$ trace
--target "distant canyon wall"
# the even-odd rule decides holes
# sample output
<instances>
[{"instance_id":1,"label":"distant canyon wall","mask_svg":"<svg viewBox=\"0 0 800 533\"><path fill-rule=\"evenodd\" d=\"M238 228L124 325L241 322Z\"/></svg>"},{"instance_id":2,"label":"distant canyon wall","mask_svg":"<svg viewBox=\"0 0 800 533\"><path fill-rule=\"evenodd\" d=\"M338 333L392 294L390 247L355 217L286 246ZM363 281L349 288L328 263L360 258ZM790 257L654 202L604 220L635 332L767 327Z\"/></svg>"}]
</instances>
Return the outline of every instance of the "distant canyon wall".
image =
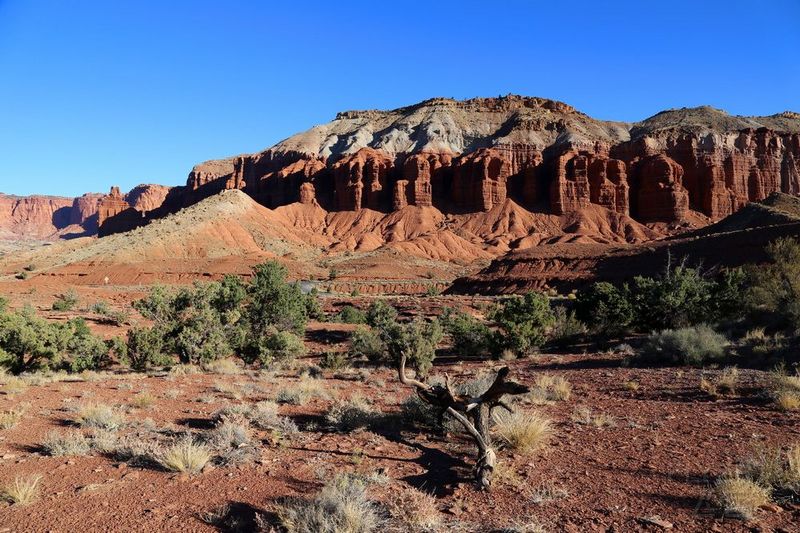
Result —
<instances>
[{"instance_id":1,"label":"distant canyon wall","mask_svg":"<svg viewBox=\"0 0 800 533\"><path fill-rule=\"evenodd\" d=\"M643 137L615 145L599 142L591 148L566 146L542 150L524 144L483 148L465 154L427 153L391 155L369 147L331 162L306 154L271 151L198 165L190 173L184 193L188 203L224 189L239 188L267 207L274 207L300 201L317 201L327 210L352 210L365 208L388 212L408 206L435 206L445 212L485 212L510 197L528 209L544 209L556 215L568 214L595 203L643 222L680 222L693 210L716 221L734 212L749 202L761 200L773 192L800 193L800 134L760 129L702 136L678 132Z\"/></svg>"}]
</instances>

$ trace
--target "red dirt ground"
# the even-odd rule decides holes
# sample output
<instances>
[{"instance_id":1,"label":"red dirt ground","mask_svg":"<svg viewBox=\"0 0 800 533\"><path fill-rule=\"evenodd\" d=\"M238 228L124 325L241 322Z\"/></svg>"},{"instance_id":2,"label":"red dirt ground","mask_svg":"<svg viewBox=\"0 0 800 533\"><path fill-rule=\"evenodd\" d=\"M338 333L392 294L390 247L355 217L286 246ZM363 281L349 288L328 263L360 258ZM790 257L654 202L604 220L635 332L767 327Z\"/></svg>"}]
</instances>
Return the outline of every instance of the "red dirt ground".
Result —
<instances>
[{"instance_id":1,"label":"red dirt ground","mask_svg":"<svg viewBox=\"0 0 800 533\"><path fill-rule=\"evenodd\" d=\"M123 375L88 381L58 382L32 387L20 394L0 396L0 412L25 403L30 404L20 425L0 432L0 484L19 474L42 474L40 500L27 507L0 506L1 531L212 531L198 516L229 503L246 518L266 509L280 496L313 494L331 472L373 472L381 468L394 482L371 489L378 500L385 499L398 485L409 485L434 493L445 521L440 531L486 531L533 519L550 531L661 531L643 519L656 516L673 524L675 531L798 531L800 506L787 504L781 512L762 510L752 523L720 518L707 500L714 477L731 469L757 445L800 442L800 415L778 412L757 394L762 372L743 370L739 395L715 401L699 390L700 369L636 369L620 367L618 357L607 355L540 356L511 363L515 378L529 384L542 373L565 377L574 385L570 400L541 406L521 406L545 414L555 422L555 435L547 449L532 458L501 452L500 461L518 475L500 476L491 493L476 492L469 479L475 453L467 440L450 441L418 430L389 427L344 434L327 431L322 422L332 400L315 399L304 406L282 405L280 413L295 418L302 431L298 436L277 445L265 438L258 462L238 467L218 467L193 477L129 466L105 457L45 457L37 449L48 430L62 429L72 416L67 408L82 401L99 401L126 407L129 421L151 419L157 427L202 428L214 411L231 402L213 389L220 382L243 385L248 392L242 403L274 398L277 390L298 380L296 371L275 374L162 376ZM395 412L411 392L397 382L393 370L373 370L365 382L326 374L323 384L333 397L346 398L356 393L373 400L380 411ZM572 421L576 407L584 405L615 418L614 426L600 429ZM500 366L489 362L472 362L434 369L435 374L447 370L457 379L471 377L479 368ZM316 325L310 332L312 350L324 348L317 340L327 334L335 345L337 332L350 326ZM158 398L153 406L136 410L129 405L132 395L146 389ZM537 503L535 496L550 489L566 492L554 500ZM637 391L627 390L622 384L633 379L641 385ZM182 391L176 400L164 396L169 388Z\"/></svg>"}]
</instances>

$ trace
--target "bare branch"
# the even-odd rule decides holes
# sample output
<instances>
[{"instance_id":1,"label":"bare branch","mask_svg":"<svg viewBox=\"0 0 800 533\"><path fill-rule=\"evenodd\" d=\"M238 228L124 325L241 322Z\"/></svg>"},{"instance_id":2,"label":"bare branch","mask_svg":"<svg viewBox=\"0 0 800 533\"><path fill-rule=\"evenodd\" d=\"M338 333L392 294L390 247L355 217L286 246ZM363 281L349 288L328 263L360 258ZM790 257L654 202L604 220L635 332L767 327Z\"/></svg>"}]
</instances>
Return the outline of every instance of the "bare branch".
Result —
<instances>
[{"instance_id":1,"label":"bare branch","mask_svg":"<svg viewBox=\"0 0 800 533\"><path fill-rule=\"evenodd\" d=\"M399 372L399 379L402 384L414 387L421 390L427 391L430 387L424 383L415 379L407 377L405 372L406 356L405 352L401 352L401 355L398 372Z\"/></svg>"}]
</instances>

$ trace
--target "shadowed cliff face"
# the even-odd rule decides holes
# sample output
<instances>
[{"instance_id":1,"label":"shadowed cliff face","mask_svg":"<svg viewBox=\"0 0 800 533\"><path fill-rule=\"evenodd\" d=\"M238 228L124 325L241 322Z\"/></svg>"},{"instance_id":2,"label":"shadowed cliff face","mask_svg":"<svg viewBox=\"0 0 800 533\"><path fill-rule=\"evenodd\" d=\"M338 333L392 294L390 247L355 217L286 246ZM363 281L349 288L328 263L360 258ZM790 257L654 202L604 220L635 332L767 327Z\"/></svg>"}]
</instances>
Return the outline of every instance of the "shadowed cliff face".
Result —
<instances>
[{"instance_id":1,"label":"shadowed cliff face","mask_svg":"<svg viewBox=\"0 0 800 533\"><path fill-rule=\"evenodd\" d=\"M445 213L485 212L509 199L529 210L567 216L595 204L642 222L678 223L702 215L716 221L773 192L800 193L800 115L788 112L768 117L733 117L709 107L665 111L637 124L596 120L560 102L536 98L512 96L461 101L437 99L390 111L351 111L338 114L335 120L286 139L264 152L202 163L192 169L185 187L165 196L161 206L126 214L113 194L106 199L108 217L101 214L101 226L110 218L117 218L106 230L116 231L182 208L225 189L240 189L264 205L272 208L300 201L315 202L328 211L349 211L367 208L388 213L409 206L433 206Z\"/></svg>"}]
</instances>

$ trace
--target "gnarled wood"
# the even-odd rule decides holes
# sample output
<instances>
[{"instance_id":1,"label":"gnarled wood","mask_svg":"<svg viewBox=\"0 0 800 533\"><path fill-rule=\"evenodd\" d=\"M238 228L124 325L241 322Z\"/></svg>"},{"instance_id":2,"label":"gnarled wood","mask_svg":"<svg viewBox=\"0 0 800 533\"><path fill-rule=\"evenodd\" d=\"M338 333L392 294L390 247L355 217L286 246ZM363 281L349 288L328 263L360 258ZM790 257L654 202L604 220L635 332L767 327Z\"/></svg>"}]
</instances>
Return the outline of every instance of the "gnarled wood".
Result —
<instances>
[{"instance_id":1,"label":"gnarled wood","mask_svg":"<svg viewBox=\"0 0 800 533\"><path fill-rule=\"evenodd\" d=\"M405 385L412 386L422 400L440 409L441 414L448 413L460 423L475 442L479 452L475 469L476 482L481 490L487 490L491 487L492 476L496 465L497 455L493 447L489 430L489 422L493 408L500 407L512 411L511 407L502 400L503 396L523 394L530 390L527 386L507 380L510 370L507 366L499 370L493 383L485 392L475 397L467 397L457 394L454 389L449 375L445 373L445 385L429 385L416 379L407 377L405 370L406 355L402 352L398 369L399 381Z\"/></svg>"}]
</instances>

